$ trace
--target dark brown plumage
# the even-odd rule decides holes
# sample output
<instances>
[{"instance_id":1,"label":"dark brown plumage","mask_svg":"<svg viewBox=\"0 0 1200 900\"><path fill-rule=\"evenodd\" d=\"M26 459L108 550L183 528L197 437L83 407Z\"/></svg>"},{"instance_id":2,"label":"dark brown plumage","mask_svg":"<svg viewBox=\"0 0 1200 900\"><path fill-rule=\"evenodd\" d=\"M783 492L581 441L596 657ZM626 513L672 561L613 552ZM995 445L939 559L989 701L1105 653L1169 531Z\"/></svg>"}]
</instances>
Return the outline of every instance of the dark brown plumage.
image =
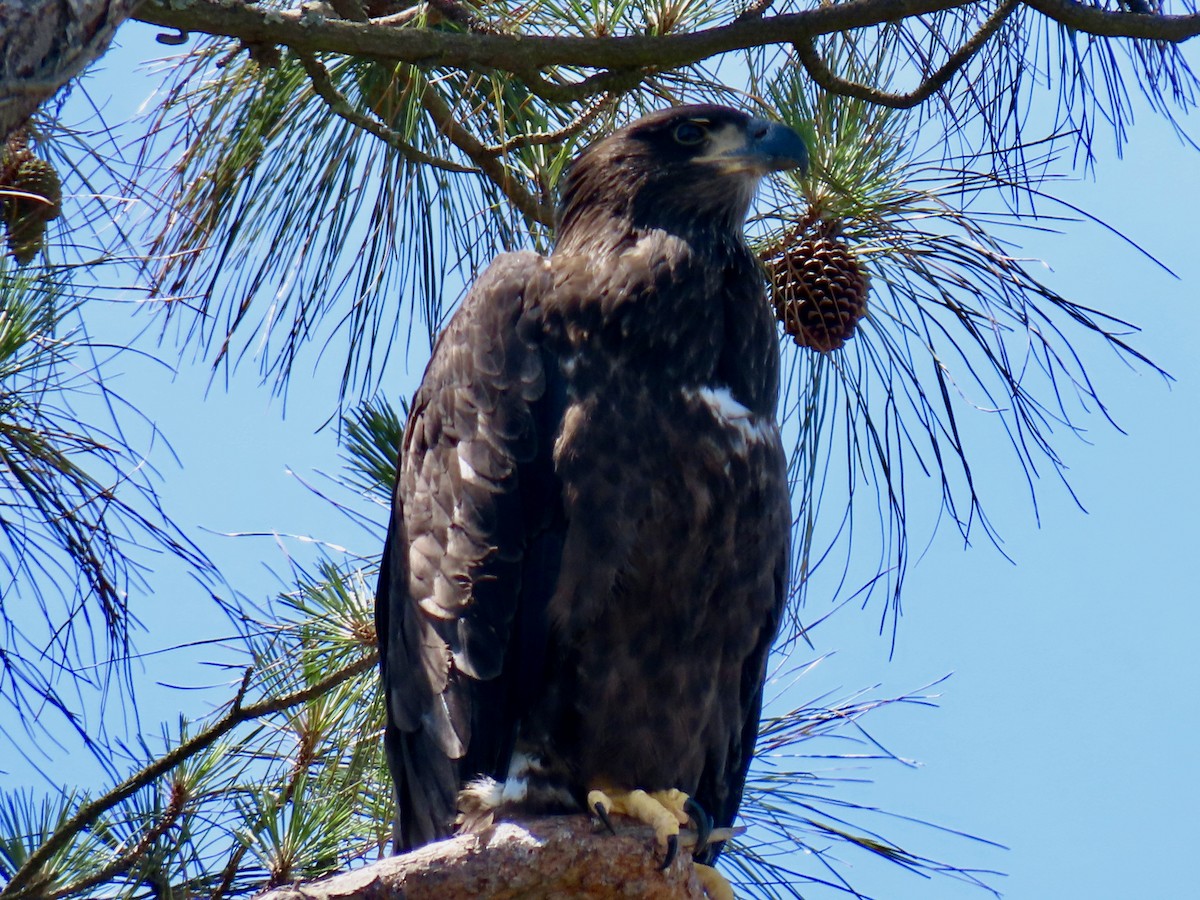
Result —
<instances>
[{"instance_id":1,"label":"dark brown plumage","mask_svg":"<svg viewBox=\"0 0 1200 900\"><path fill-rule=\"evenodd\" d=\"M476 816L516 808L581 811L589 789L682 789L722 826L733 823L757 732L766 662L785 599L790 517L784 453L774 416L780 379L776 332L757 262L743 240L742 225L757 182L767 171L804 165L804 144L790 130L721 106L668 109L642 119L584 150L564 179L557 247L548 259L528 252L500 255L480 277L439 340L409 415L378 591L377 616L388 717L386 747L397 795L396 847L404 850L450 834L462 806Z\"/></svg>"}]
</instances>

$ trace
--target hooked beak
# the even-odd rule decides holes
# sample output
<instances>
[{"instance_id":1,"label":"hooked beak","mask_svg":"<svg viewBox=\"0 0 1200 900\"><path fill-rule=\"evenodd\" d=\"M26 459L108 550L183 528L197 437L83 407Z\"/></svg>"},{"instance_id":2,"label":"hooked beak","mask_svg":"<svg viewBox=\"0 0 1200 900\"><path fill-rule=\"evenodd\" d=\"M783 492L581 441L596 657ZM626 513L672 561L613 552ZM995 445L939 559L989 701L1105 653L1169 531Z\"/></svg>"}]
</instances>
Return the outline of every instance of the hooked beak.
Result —
<instances>
[{"instance_id":1,"label":"hooked beak","mask_svg":"<svg viewBox=\"0 0 1200 900\"><path fill-rule=\"evenodd\" d=\"M764 174L775 171L798 169L803 173L807 172L809 160L808 150L803 140L797 132L783 124L755 117L747 126L747 141L743 150L744 158L749 162L756 163Z\"/></svg>"}]
</instances>

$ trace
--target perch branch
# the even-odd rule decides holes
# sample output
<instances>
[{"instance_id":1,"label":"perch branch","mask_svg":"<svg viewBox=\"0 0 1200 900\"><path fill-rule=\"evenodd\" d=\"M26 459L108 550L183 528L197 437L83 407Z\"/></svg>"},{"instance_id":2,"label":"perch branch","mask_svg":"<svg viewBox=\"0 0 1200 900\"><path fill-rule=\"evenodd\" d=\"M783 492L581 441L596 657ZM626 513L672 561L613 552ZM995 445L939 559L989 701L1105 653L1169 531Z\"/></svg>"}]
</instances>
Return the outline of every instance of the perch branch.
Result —
<instances>
[{"instance_id":1,"label":"perch branch","mask_svg":"<svg viewBox=\"0 0 1200 900\"><path fill-rule=\"evenodd\" d=\"M461 835L319 881L277 888L259 896L258 900L471 900L495 897L521 897L527 900L597 900L614 897L653 897L659 900L700 900L705 897L688 853L681 853L664 872L658 869L661 852L650 828L617 823L617 833L599 832L587 817L581 815L534 818L502 823L479 834Z\"/></svg>"}]
</instances>

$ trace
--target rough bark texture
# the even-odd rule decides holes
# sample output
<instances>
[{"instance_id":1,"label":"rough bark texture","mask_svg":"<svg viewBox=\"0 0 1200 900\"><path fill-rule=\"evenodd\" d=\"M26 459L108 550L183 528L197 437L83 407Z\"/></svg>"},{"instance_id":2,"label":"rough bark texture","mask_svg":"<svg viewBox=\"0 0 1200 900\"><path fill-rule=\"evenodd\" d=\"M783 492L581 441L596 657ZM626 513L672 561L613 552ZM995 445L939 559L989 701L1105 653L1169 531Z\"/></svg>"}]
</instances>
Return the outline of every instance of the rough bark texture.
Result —
<instances>
[{"instance_id":1,"label":"rough bark texture","mask_svg":"<svg viewBox=\"0 0 1200 900\"><path fill-rule=\"evenodd\" d=\"M584 816L561 816L502 823L480 834L462 835L319 881L277 888L261 896L257 900L503 900L550 900L619 898L655 898L659 900L702 900L706 896L696 876L689 854L683 849L668 870L658 871L662 855L649 828L618 826L617 836L600 830Z\"/></svg>"},{"instance_id":2,"label":"rough bark texture","mask_svg":"<svg viewBox=\"0 0 1200 900\"><path fill-rule=\"evenodd\" d=\"M37 108L52 97L60 88L106 52L118 26L128 18L140 0L0 0L0 140L25 123Z\"/></svg>"}]
</instances>

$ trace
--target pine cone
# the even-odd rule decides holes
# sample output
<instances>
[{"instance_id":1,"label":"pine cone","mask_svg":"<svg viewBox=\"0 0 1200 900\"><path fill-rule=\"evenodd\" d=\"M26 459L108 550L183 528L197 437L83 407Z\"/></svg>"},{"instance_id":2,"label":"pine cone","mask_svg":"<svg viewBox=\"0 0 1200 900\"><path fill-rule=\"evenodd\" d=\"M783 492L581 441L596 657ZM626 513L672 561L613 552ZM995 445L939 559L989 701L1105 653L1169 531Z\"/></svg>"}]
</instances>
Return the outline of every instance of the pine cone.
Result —
<instances>
[{"instance_id":1,"label":"pine cone","mask_svg":"<svg viewBox=\"0 0 1200 900\"><path fill-rule=\"evenodd\" d=\"M0 184L0 189L10 193L5 198L3 213L9 248L19 263L23 265L31 261L43 247L46 224L61 214L61 183L56 171L50 163L33 156L25 151L8 155L6 171L6 184ZM36 196L19 196L18 193Z\"/></svg>"},{"instance_id":2,"label":"pine cone","mask_svg":"<svg viewBox=\"0 0 1200 900\"><path fill-rule=\"evenodd\" d=\"M770 294L777 317L797 344L822 353L838 349L853 336L859 321L865 313L869 288L868 278L854 254L844 242L830 235L834 229L827 226L804 238L798 231L793 232L778 249L764 260L770 282Z\"/></svg>"},{"instance_id":3,"label":"pine cone","mask_svg":"<svg viewBox=\"0 0 1200 900\"><path fill-rule=\"evenodd\" d=\"M13 132L8 138L0 152L0 190L10 187L20 165L34 158L28 147L28 137L23 128Z\"/></svg>"}]
</instances>

